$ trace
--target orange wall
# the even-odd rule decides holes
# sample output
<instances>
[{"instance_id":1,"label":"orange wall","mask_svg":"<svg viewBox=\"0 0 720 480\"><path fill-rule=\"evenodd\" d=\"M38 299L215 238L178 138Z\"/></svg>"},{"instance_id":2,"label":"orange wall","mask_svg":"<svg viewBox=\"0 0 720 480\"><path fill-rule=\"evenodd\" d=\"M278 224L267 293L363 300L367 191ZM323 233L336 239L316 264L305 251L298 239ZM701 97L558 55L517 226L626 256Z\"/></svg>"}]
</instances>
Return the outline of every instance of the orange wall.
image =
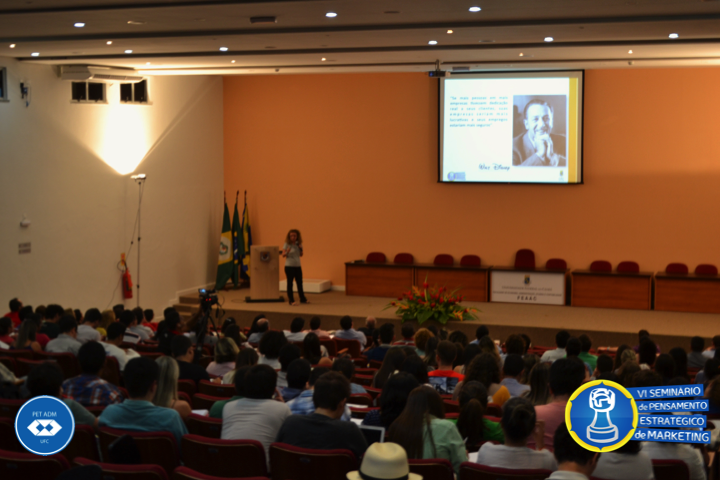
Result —
<instances>
[{"instance_id":1,"label":"orange wall","mask_svg":"<svg viewBox=\"0 0 720 480\"><path fill-rule=\"evenodd\" d=\"M594 259L639 261L642 270L655 271L672 262L720 264L720 138L718 134L720 68L593 70L585 72L584 186L437 184L437 81L423 74L405 73L224 77L224 181L227 192L247 189L255 244L281 245L288 228L300 228L304 239L303 269L305 278L329 278L337 285L344 285L344 262L364 258L369 251L383 251L390 257L401 251L411 252L419 262L431 262L436 253L449 253L457 257L471 253L480 255L484 264L509 265L519 248L533 248L539 264L552 257L564 257L571 268L587 268Z\"/></svg>"}]
</instances>

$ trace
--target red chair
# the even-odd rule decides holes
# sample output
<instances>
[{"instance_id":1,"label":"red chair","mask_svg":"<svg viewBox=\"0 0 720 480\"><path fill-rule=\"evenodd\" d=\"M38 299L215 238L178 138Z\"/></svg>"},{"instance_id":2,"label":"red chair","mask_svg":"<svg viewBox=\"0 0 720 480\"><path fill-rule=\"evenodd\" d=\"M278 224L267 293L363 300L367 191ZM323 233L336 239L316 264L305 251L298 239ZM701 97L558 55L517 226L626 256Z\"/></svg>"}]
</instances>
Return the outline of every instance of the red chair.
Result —
<instances>
[{"instance_id":1,"label":"red chair","mask_svg":"<svg viewBox=\"0 0 720 480\"><path fill-rule=\"evenodd\" d=\"M486 415L502 418L502 408L500 405L493 403L488 403L488 405L486 409Z\"/></svg>"},{"instance_id":2,"label":"red chair","mask_svg":"<svg viewBox=\"0 0 720 480\"><path fill-rule=\"evenodd\" d=\"M3 356L11 357L16 360L19 358L25 358L29 360L34 359L34 352L30 350L25 349L21 350L9 349L11 350L2 349L0 351Z\"/></svg>"},{"instance_id":3,"label":"red chair","mask_svg":"<svg viewBox=\"0 0 720 480\"><path fill-rule=\"evenodd\" d=\"M362 405L368 407L373 407L374 399L370 394L364 393L366 394L351 394L347 402L349 404L358 405Z\"/></svg>"},{"instance_id":4,"label":"red chair","mask_svg":"<svg viewBox=\"0 0 720 480\"><path fill-rule=\"evenodd\" d=\"M198 393L212 396L225 398L229 398L236 395L236 390L234 385L221 384L215 383L205 380L201 380L198 384Z\"/></svg>"},{"instance_id":5,"label":"red chair","mask_svg":"<svg viewBox=\"0 0 720 480\"><path fill-rule=\"evenodd\" d=\"M185 420L189 433L195 435L210 438L220 439L222 430L222 419L215 418L192 414L185 419Z\"/></svg>"},{"instance_id":6,"label":"red chair","mask_svg":"<svg viewBox=\"0 0 720 480\"><path fill-rule=\"evenodd\" d=\"M44 360L32 360L24 357L16 358L16 377L22 377L27 376L34 367L41 364L45 362Z\"/></svg>"},{"instance_id":7,"label":"red chair","mask_svg":"<svg viewBox=\"0 0 720 480\"><path fill-rule=\"evenodd\" d=\"M122 379L117 358L111 356L107 356L103 367L99 375L103 379L112 384L118 386L122 386Z\"/></svg>"},{"instance_id":8,"label":"red chair","mask_svg":"<svg viewBox=\"0 0 720 480\"><path fill-rule=\"evenodd\" d=\"M475 255L466 255L462 257L460 261L460 265L466 267L480 267L481 265L481 259L479 256Z\"/></svg>"},{"instance_id":9,"label":"red chair","mask_svg":"<svg viewBox=\"0 0 720 480\"><path fill-rule=\"evenodd\" d=\"M690 475L689 468L685 462L681 460L666 460L652 459L654 476L656 480L690 480Z\"/></svg>"},{"instance_id":10,"label":"red chair","mask_svg":"<svg viewBox=\"0 0 720 480\"><path fill-rule=\"evenodd\" d=\"M205 474L223 477L268 476L265 452L262 444L255 440L229 440L213 439L190 434L183 436L181 444L184 465L192 469Z\"/></svg>"},{"instance_id":11,"label":"red chair","mask_svg":"<svg viewBox=\"0 0 720 480\"><path fill-rule=\"evenodd\" d=\"M149 358L153 360L157 360L159 357L163 356L163 354L159 352L143 351L139 351L137 352L140 356L144 357Z\"/></svg>"},{"instance_id":12,"label":"red chair","mask_svg":"<svg viewBox=\"0 0 720 480\"><path fill-rule=\"evenodd\" d=\"M0 418L10 418L14 420L21 407L25 402L25 400L7 399L0 399Z\"/></svg>"},{"instance_id":13,"label":"red chair","mask_svg":"<svg viewBox=\"0 0 720 480\"><path fill-rule=\"evenodd\" d=\"M563 270L561 271L567 270L567 264L565 260L563 259L555 258L551 258L553 259L549 259L546 263L546 269L551 270Z\"/></svg>"},{"instance_id":14,"label":"red chair","mask_svg":"<svg viewBox=\"0 0 720 480\"><path fill-rule=\"evenodd\" d=\"M374 376L370 375L354 375L353 378L353 383L364 386L372 386L372 381L373 383Z\"/></svg>"},{"instance_id":15,"label":"red chair","mask_svg":"<svg viewBox=\"0 0 720 480\"><path fill-rule=\"evenodd\" d=\"M36 352L36 359L47 361L56 361L61 369L65 378L66 379L81 375L80 367L76 356L72 353L58 353Z\"/></svg>"},{"instance_id":16,"label":"red chair","mask_svg":"<svg viewBox=\"0 0 720 480\"><path fill-rule=\"evenodd\" d=\"M541 469L510 469L490 467L471 462L464 462L460 465L458 480L546 480L552 473L552 471Z\"/></svg>"},{"instance_id":17,"label":"red chair","mask_svg":"<svg viewBox=\"0 0 720 480\"><path fill-rule=\"evenodd\" d=\"M665 273L670 274L687 274L690 272L686 264L680 263L671 263L666 266Z\"/></svg>"},{"instance_id":18,"label":"red chair","mask_svg":"<svg viewBox=\"0 0 720 480\"><path fill-rule=\"evenodd\" d=\"M358 408L350 407L351 414L353 418L356 418L363 419L370 411L375 410L379 410L379 408L372 407L364 408L366 407L360 408Z\"/></svg>"},{"instance_id":19,"label":"red chair","mask_svg":"<svg viewBox=\"0 0 720 480\"><path fill-rule=\"evenodd\" d=\"M393 262L397 264L413 264L414 262L414 258L412 254L406 253L399 253L394 257L394 261Z\"/></svg>"},{"instance_id":20,"label":"red chair","mask_svg":"<svg viewBox=\"0 0 720 480\"><path fill-rule=\"evenodd\" d=\"M187 467L182 466L175 469L172 476L172 480L240 480L237 478L230 479L226 477L220 477L208 475L198 472ZM242 477L242 480L270 480L268 477Z\"/></svg>"},{"instance_id":21,"label":"red chair","mask_svg":"<svg viewBox=\"0 0 720 480\"><path fill-rule=\"evenodd\" d=\"M598 260L597 261L593 261L590 266L590 271L599 272L611 272L612 270L612 266L609 261Z\"/></svg>"},{"instance_id":22,"label":"red chair","mask_svg":"<svg viewBox=\"0 0 720 480\"><path fill-rule=\"evenodd\" d=\"M337 356L338 347L334 339L328 338L321 338L320 341L321 346L325 346L328 352L328 357L333 357Z\"/></svg>"},{"instance_id":23,"label":"red chair","mask_svg":"<svg viewBox=\"0 0 720 480\"><path fill-rule=\"evenodd\" d=\"M102 414L106 407L107 406L89 406L84 408L88 409L87 410L95 416L98 417Z\"/></svg>"},{"instance_id":24,"label":"red chair","mask_svg":"<svg viewBox=\"0 0 720 480\"><path fill-rule=\"evenodd\" d=\"M164 469L169 475L180 463L177 443L175 438L170 432L145 432L131 431L102 427L99 433L99 438L102 455L102 458L110 458L109 453L109 445L123 435L127 434L132 436L135 441L140 452L141 460L142 464L151 464L158 465Z\"/></svg>"},{"instance_id":25,"label":"red chair","mask_svg":"<svg viewBox=\"0 0 720 480\"><path fill-rule=\"evenodd\" d=\"M521 249L517 251L515 259L514 268L519 269L535 269L535 256L533 251L529 249Z\"/></svg>"},{"instance_id":26,"label":"red chair","mask_svg":"<svg viewBox=\"0 0 720 480\"><path fill-rule=\"evenodd\" d=\"M454 473L452 465L447 459L410 459L408 460L410 472L420 475L423 479L434 480L454 480Z\"/></svg>"},{"instance_id":27,"label":"red chair","mask_svg":"<svg viewBox=\"0 0 720 480\"><path fill-rule=\"evenodd\" d=\"M14 427L14 418L0 418L0 450L18 452L25 452L26 450L19 441L16 435Z\"/></svg>"},{"instance_id":28,"label":"red chair","mask_svg":"<svg viewBox=\"0 0 720 480\"><path fill-rule=\"evenodd\" d=\"M362 347L359 341L355 340L340 339L336 338L334 340L337 346L338 352L342 350L347 349L352 358L359 358L361 355L361 349Z\"/></svg>"},{"instance_id":29,"label":"red chair","mask_svg":"<svg viewBox=\"0 0 720 480\"><path fill-rule=\"evenodd\" d=\"M330 479L345 479L348 472L357 470L358 462L355 456L351 451L343 449L329 450L317 450L301 448L281 443L273 443L270 448L270 467L272 480L307 480Z\"/></svg>"},{"instance_id":30,"label":"red chair","mask_svg":"<svg viewBox=\"0 0 720 480\"><path fill-rule=\"evenodd\" d=\"M697 275L718 275L718 271L717 267L711 264L699 264L695 269L694 273Z\"/></svg>"},{"instance_id":31,"label":"red chair","mask_svg":"<svg viewBox=\"0 0 720 480\"><path fill-rule=\"evenodd\" d=\"M88 459L99 462L100 460L98 445L94 429L88 425L80 425L76 424L72 440L62 452L63 456L71 462L78 457L82 457Z\"/></svg>"},{"instance_id":32,"label":"red chair","mask_svg":"<svg viewBox=\"0 0 720 480\"><path fill-rule=\"evenodd\" d=\"M104 480L169 480L168 473L161 467L155 464L125 465L103 463L80 457L75 459L74 463L77 465L99 465L102 469Z\"/></svg>"},{"instance_id":33,"label":"red chair","mask_svg":"<svg viewBox=\"0 0 720 480\"><path fill-rule=\"evenodd\" d=\"M617 269L618 272L629 273L637 273L640 271L638 263L633 261L623 261L618 264Z\"/></svg>"},{"instance_id":34,"label":"red chair","mask_svg":"<svg viewBox=\"0 0 720 480\"><path fill-rule=\"evenodd\" d=\"M193 410L210 410L215 402L222 400L226 400L229 398L221 397L216 397L202 394L198 393L198 394L193 395L191 405Z\"/></svg>"},{"instance_id":35,"label":"red chair","mask_svg":"<svg viewBox=\"0 0 720 480\"><path fill-rule=\"evenodd\" d=\"M438 254L435 258L433 262L434 265L449 266L455 265L454 264L454 259L451 255L447 254Z\"/></svg>"},{"instance_id":36,"label":"red chair","mask_svg":"<svg viewBox=\"0 0 720 480\"><path fill-rule=\"evenodd\" d=\"M35 480L54 479L60 474L71 467L70 465L62 454L58 454L47 456L42 456L24 452L11 452L0 449L0 477L4 480Z\"/></svg>"},{"instance_id":37,"label":"red chair","mask_svg":"<svg viewBox=\"0 0 720 480\"><path fill-rule=\"evenodd\" d=\"M443 401L446 413L459 413L460 409L459 402L457 401L450 400L444 399Z\"/></svg>"},{"instance_id":38,"label":"red chair","mask_svg":"<svg viewBox=\"0 0 720 480\"><path fill-rule=\"evenodd\" d=\"M16 362L14 358L7 356L3 356L1 357L0 358L0 364L2 364L10 370L11 372L15 373L16 369ZM1 349L0 353L2 353Z\"/></svg>"},{"instance_id":39,"label":"red chair","mask_svg":"<svg viewBox=\"0 0 720 480\"><path fill-rule=\"evenodd\" d=\"M386 263L387 259L385 254L380 252L372 252L367 255L366 259L366 263Z\"/></svg>"}]
</instances>

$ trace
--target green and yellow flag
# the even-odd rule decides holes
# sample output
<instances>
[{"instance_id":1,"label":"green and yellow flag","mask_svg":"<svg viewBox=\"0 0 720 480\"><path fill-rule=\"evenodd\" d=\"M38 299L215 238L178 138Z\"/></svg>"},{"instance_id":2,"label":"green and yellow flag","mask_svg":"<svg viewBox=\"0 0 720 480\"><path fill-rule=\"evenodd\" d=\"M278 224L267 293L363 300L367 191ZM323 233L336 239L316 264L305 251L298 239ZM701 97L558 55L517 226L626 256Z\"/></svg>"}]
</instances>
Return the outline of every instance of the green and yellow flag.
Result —
<instances>
[{"instance_id":1,"label":"green and yellow flag","mask_svg":"<svg viewBox=\"0 0 720 480\"><path fill-rule=\"evenodd\" d=\"M227 282L232 276L232 271L234 266L233 255L233 245L229 212L227 204L225 201L224 210L223 224L220 242L219 258L216 282L216 289L220 289L224 287Z\"/></svg>"}]
</instances>

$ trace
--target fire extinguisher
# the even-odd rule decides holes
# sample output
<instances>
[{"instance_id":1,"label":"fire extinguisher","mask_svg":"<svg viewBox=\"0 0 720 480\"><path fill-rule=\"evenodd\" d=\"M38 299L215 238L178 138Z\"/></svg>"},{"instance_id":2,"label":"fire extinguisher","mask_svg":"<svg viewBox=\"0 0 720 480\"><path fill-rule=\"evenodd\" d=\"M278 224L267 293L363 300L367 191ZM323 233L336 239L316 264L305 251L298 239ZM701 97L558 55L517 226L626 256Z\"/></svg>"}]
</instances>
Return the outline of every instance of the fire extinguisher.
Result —
<instances>
[{"instance_id":1,"label":"fire extinguisher","mask_svg":"<svg viewBox=\"0 0 720 480\"><path fill-rule=\"evenodd\" d=\"M122 281L122 290L124 299L129 299L133 298L132 285L132 281L130 273L125 260L125 253L121 254L121 259Z\"/></svg>"}]
</instances>

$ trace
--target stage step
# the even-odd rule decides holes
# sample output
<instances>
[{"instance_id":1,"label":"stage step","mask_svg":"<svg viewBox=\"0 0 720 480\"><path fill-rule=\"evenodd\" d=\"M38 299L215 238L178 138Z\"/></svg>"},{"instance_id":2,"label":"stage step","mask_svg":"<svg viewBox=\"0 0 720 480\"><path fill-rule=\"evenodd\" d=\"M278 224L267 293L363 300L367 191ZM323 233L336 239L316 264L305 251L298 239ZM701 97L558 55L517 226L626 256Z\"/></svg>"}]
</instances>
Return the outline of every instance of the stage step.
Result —
<instances>
[{"instance_id":1,"label":"stage step","mask_svg":"<svg viewBox=\"0 0 720 480\"><path fill-rule=\"evenodd\" d=\"M322 293L331 290L332 284L331 280L321 279L303 279L303 286L304 292L313 293ZM279 287L281 292L287 292L287 280L282 280ZM297 283L293 282L294 292L297 292Z\"/></svg>"},{"instance_id":2,"label":"stage step","mask_svg":"<svg viewBox=\"0 0 720 480\"><path fill-rule=\"evenodd\" d=\"M199 305L200 301L198 294L193 294L195 295L184 295L179 297L179 300L181 304L186 304Z\"/></svg>"}]
</instances>

